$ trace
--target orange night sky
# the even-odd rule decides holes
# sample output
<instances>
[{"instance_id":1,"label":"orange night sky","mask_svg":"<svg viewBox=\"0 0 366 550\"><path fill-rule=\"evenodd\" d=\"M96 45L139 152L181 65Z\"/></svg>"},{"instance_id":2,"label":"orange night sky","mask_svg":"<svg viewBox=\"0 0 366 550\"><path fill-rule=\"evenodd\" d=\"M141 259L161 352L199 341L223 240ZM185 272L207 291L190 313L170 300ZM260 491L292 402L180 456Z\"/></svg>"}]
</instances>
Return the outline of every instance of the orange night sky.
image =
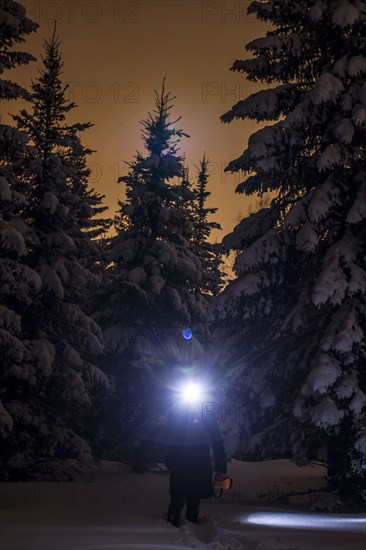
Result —
<instances>
[{"instance_id":1,"label":"orange night sky","mask_svg":"<svg viewBox=\"0 0 366 550\"><path fill-rule=\"evenodd\" d=\"M183 117L179 126L192 137L183 140L181 148L191 168L190 175L194 175L194 167L205 150L211 161L210 205L220 208L217 217L224 231L215 233L214 238L219 239L233 228L241 213L246 213L250 199L234 194L238 175L224 174L223 170L229 160L239 155L245 147L249 136L258 127L254 122L238 121L225 125L220 122L220 115L227 111L235 102L260 89L260 85L249 84L242 75L230 72L230 68L234 60L244 58L247 54L244 47L247 42L265 33L266 27L245 14L249 1L151 0L126 1L122 0L23 0L28 16L40 24L38 32L29 38L21 48L37 57L37 62L26 67L6 73L4 78L9 78L29 86L31 79L36 77L42 51L42 41L52 34L54 19L58 20L58 33L61 39L64 64L64 82L70 84L70 95L79 107L72 113L73 121L91 121L95 126L84 135L84 143L97 151L91 159L93 172L92 186L104 194L112 216L123 188L115 182L125 171L124 161L130 161L136 149L141 147L139 122L153 106L153 89L160 88L163 77L167 77L167 87L176 97L174 115ZM13 102L1 105L1 114L6 120L9 112L15 113L20 105Z\"/></svg>"}]
</instances>

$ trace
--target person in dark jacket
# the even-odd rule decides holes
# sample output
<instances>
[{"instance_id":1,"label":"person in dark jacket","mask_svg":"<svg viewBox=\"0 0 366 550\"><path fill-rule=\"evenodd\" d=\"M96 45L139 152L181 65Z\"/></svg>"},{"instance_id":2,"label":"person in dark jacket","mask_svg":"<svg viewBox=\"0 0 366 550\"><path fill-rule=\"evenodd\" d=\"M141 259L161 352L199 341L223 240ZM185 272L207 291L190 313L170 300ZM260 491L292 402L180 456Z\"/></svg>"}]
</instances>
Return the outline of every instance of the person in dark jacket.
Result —
<instances>
[{"instance_id":1,"label":"person in dark jacket","mask_svg":"<svg viewBox=\"0 0 366 550\"><path fill-rule=\"evenodd\" d=\"M213 453L216 474L226 474L227 470L226 459L221 435L216 420L212 419L204 419L198 410L188 408L178 414L170 421L168 429L168 447L165 460L165 464L171 473L170 478L169 491L171 498L167 515L167 521L178 527L180 523L180 516L186 503L186 512L185 516L189 521L197 523L201 498L211 498L213 494L212 481L211 448Z\"/></svg>"}]
</instances>

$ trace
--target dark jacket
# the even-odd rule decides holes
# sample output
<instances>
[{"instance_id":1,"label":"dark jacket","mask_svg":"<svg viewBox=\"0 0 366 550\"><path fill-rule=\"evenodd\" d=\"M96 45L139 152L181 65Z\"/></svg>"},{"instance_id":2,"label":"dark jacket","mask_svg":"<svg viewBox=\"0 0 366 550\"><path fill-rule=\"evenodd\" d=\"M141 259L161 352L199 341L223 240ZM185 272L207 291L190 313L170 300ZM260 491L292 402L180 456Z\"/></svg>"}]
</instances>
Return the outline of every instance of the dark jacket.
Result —
<instances>
[{"instance_id":1,"label":"dark jacket","mask_svg":"<svg viewBox=\"0 0 366 550\"><path fill-rule=\"evenodd\" d=\"M190 410L184 414L178 415L171 421L168 427L167 448L165 461L166 466L171 470L170 485L170 494L176 493L196 495L202 498L209 498L213 495L212 482L212 470L210 450L212 447L214 460L214 470L226 474L227 468L222 438L216 421L211 420L203 421L200 414L192 414Z\"/></svg>"}]
</instances>

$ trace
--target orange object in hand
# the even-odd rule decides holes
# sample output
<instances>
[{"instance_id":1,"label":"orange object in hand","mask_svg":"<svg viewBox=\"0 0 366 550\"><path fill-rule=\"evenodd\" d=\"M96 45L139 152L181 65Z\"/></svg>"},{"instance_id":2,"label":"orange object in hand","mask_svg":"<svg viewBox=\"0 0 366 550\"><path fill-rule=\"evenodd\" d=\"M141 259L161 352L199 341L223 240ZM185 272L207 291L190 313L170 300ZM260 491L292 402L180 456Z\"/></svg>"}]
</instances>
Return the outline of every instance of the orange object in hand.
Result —
<instances>
[{"instance_id":1,"label":"orange object in hand","mask_svg":"<svg viewBox=\"0 0 366 550\"><path fill-rule=\"evenodd\" d=\"M230 490L232 486L233 480L229 477L227 477L223 479L214 479L213 486L215 490Z\"/></svg>"}]
</instances>

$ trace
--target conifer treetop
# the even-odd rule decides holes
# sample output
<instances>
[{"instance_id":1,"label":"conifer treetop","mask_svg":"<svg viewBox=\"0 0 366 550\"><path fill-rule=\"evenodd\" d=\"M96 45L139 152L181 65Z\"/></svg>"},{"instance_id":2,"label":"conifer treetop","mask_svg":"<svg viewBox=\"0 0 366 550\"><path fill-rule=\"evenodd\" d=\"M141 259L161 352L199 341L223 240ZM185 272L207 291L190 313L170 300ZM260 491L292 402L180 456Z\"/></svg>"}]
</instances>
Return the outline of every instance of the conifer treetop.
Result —
<instances>
[{"instance_id":1,"label":"conifer treetop","mask_svg":"<svg viewBox=\"0 0 366 550\"><path fill-rule=\"evenodd\" d=\"M92 126L91 122L83 123L68 124L67 119L68 113L78 106L65 96L69 85L64 85L61 78L63 66L61 51L61 42L56 30L56 23L52 37L43 41L44 53L41 58L43 66L39 71L39 77L31 84L31 96L33 109L32 116L24 109L14 118L17 122L20 129L26 126L28 134L34 143L41 152L44 159L48 158L51 153L57 151L58 147L72 146L72 141L78 139L78 133L84 131Z\"/></svg>"},{"instance_id":2,"label":"conifer treetop","mask_svg":"<svg viewBox=\"0 0 366 550\"><path fill-rule=\"evenodd\" d=\"M165 78L163 79L161 93L154 89L155 97L155 108L152 113L149 111L147 119L141 122L143 127L142 136L146 148L149 153L160 157L165 156L175 156L179 149L178 145L181 137L190 137L183 130L175 128L175 125L181 120L181 116L171 122L170 117L170 110L174 107L173 102L177 96L172 96L170 92L166 92L165 87Z\"/></svg>"}]
</instances>

